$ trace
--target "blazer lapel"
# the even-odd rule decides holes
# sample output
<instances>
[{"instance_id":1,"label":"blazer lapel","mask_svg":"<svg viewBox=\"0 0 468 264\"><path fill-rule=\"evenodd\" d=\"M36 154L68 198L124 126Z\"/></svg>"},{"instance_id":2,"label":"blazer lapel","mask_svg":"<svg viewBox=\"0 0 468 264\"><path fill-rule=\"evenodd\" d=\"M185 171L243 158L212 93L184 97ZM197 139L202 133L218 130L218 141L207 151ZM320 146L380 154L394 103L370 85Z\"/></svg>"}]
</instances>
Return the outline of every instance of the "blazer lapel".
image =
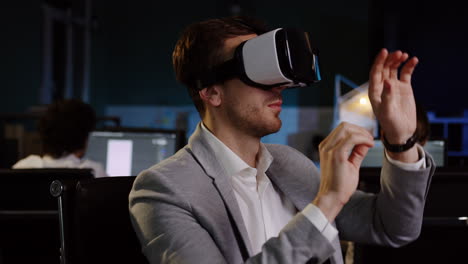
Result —
<instances>
[{"instance_id":1,"label":"blazer lapel","mask_svg":"<svg viewBox=\"0 0 468 264\"><path fill-rule=\"evenodd\" d=\"M207 175L213 179L214 186L220 194L225 204L235 223L237 230L238 230L249 255L253 254L250 242L240 209L237 202L230 179L224 169L219 163L210 148L208 143L201 133L201 128L199 123L197 128L190 138L189 141L189 147L197 160L204 169Z\"/></svg>"},{"instance_id":2,"label":"blazer lapel","mask_svg":"<svg viewBox=\"0 0 468 264\"><path fill-rule=\"evenodd\" d=\"M318 191L320 180L320 174L316 167L312 165L312 162L307 160L300 161L296 160L294 164L303 168L306 174L302 174L298 172L297 167L292 167L288 162L287 153L274 151L273 149L269 149L274 159L266 173L275 186L293 203L298 211L303 210L315 197ZM336 251L330 258L330 263L338 264L342 264L343 262L339 237L337 237L331 242ZM332 224L336 227L334 223Z\"/></svg>"},{"instance_id":3,"label":"blazer lapel","mask_svg":"<svg viewBox=\"0 0 468 264\"><path fill-rule=\"evenodd\" d=\"M319 173L316 168L309 163L304 163L302 168L306 168L304 170L311 173L307 175L301 175L298 172L296 167L293 167L287 162L288 158L281 155L288 155L283 152L276 152L269 148L270 153L273 157L273 161L266 173L269 178L273 183L295 206L299 211L303 209L314 199L318 189L320 178Z\"/></svg>"},{"instance_id":4,"label":"blazer lapel","mask_svg":"<svg viewBox=\"0 0 468 264\"><path fill-rule=\"evenodd\" d=\"M278 177L279 174L271 172L272 171L267 171L267 175L273 183L294 205L298 211L303 209L312 201L312 197L310 188L303 188L306 186L294 186L294 184L290 184L287 179L282 180L282 177Z\"/></svg>"}]
</instances>

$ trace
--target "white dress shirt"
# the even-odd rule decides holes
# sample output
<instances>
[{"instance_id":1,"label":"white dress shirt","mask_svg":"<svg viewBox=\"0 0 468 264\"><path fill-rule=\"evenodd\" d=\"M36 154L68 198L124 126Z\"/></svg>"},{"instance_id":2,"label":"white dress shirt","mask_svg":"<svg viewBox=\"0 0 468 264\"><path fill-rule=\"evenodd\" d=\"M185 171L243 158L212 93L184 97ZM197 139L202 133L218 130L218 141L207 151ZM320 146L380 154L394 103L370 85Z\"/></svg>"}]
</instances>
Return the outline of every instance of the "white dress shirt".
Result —
<instances>
[{"instance_id":1,"label":"white dress shirt","mask_svg":"<svg viewBox=\"0 0 468 264\"><path fill-rule=\"evenodd\" d=\"M261 252L262 245L270 238L277 236L281 230L293 217L298 211L289 199L279 190L275 187L265 173L273 161L273 158L264 145L260 142L260 150L257 156L257 168L252 168L215 136L201 122L201 135L205 138L228 175L231 177L231 181L234 191L250 241L254 254ZM338 232L334 226L330 224L328 220L318 207L311 203L301 211L330 242L337 237ZM418 163L410 164L409 168L416 169L423 167L424 157L424 151L421 152L422 147L418 147L422 161L418 161ZM396 165L402 167L399 161L389 160ZM408 169L408 164L404 164L403 168Z\"/></svg>"},{"instance_id":2,"label":"white dress shirt","mask_svg":"<svg viewBox=\"0 0 468 264\"><path fill-rule=\"evenodd\" d=\"M215 153L215 155L231 179L234 191L247 231L254 254L259 253L263 245L269 238L277 236L282 228L289 222L298 211L289 199L275 187L265 173L274 159L264 145L260 143L260 151L257 157L257 168L252 168L240 158L222 142L218 139L202 124L202 135L206 140ZM321 211L314 204L310 204L301 212L331 241L335 238L338 232L328 221Z\"/></svg>"},{"instance_id":3,"label":"white dress shirt","mask_svg":"<svg viewBox=\"0 0 468 264\"><path fill-rule=\"evenodd\" d=\"M105 171L103 167L100 163L91 160L85 159L81 159L73 154L70 154L63 157L56 159L48 155L44 155L43 157L36 155L30 155L14 164L12 168L15 169L40 168L88 168L92 169L96 178L108 176Z\"/></svg>"}]
</instances>

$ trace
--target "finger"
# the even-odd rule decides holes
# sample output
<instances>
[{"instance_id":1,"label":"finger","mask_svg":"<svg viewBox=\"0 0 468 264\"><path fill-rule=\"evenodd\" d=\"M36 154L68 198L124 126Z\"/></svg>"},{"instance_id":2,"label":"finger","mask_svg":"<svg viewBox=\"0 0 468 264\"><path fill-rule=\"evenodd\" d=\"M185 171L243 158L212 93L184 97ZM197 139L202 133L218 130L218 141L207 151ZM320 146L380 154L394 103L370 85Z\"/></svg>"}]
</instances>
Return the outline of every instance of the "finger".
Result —
<instances>
[{"instance_id":1,"label":"finger","mask_svg":"<svg viewBox=\"0 0 468 264\"><path fill-rule=\"evenodd\" d=\"M326 139L319 144L319 150L323 152L329 151L335 148L335 146L345 138L355 135L361 134L373 140L372 134L366 129L362 127L346 122L342 122L338 127L334 129Z\"/></svg>"},{"instance_id":2,"label":"finger","mask_svg":"<svg viewBox=\"0 0 468 264\"><path fill-rule=\"evenodd\" d=\"M374 106L380 102L380 97L382 90L381 91L382 87L381 84L383 80L383 76L382 74L385 61L388 55L388 51L386 49L382 49L376 57L370 72L369 79L369 85L368 94L371 101L371 102Z\"/></svg>"},{"instance_id":3,"label":"finger","mask_svg":"<svg viewBox=\"0 0 468 264\"><path fill-rule=\"evenodd\" d=\"M401 62L402 62L406 61L409 57L409 54L405 52L402 54Z\"/></svg>"},{"instance_id":4,"label":"finger","mask_svg":"<svg viewBox=\"0 0 468 264\"><path fill-rule=\"evenodd\" d=\"M372 67L370 72L370 76L369 76L371 81L380 82L382 81L382 72L384 65L386 59L388 55L388 51L384 48L378 54L375 59Z\"/></svg>"},{"instance_id":5,"label":"finger","mask_svg":"<svg viewBox=\"0 0 468 264\"><path fill-rule=\"evenodd\" d=\"M384 63L384 66L382 70L382 75L383 79L386 79L390 77L390 71L391 67L394 63L396 59L397 54L395 52L391 52L387 57Z\"/></svg>"},{"instance_id":6,"label":"finger","mask_svg":"<svg viewBox=\"0 0 468 264\"><path fill-rule=\"evenodd\" d=\"M355 165L356 167L360 167L362 163L370 148L369 146L365 145L356 145L353 150L349 158L349 161Z\"/></svg>"},{"instance_id":7,"label":"finger","mask_svg":"<svg viewBox=\"0 0 468 264\"><path fill-rule=\"evenodd\" d=\"M362 133L367 134L370 136L372 136L370 132L366 129L360 126L347 122L342 122L327 136L326 140L322 141L323 145L328 145L332 146L336 144L343 138L350 134L355 133Z\"/></svg>"},{"instance_id":8,"label":"finger","mask_svg":"<svg viewBox=\"0 0 468 264\"><path fill-rule=\"evenodd\" d=\"M402 53L401 51L397 50L398 51L390 52L384 64L384 67L392 67L394 64L399 62L399 58L401 57Z\"/></svg>"},{"instance_id":9,"label":"finger","mask_svg":"<svg viewBox=\"0 0 468 264\"><path fill-rule=\"evenodd\" d=\"M398 77L398 69L402 62L403 62L402 58L403 54L401 51L397 51L393 53L393 55L392 59L389 63L389 78L393 79L397 79Z\"/></svg>"},{"instance_id":10,"label":"finger","mask_svg":"<svg viewBox=\"0 0 468 264\"><path fill-rule=\"evenodd\" d=\"M335 139L340 132L343 128L343 123L345 123L346 122L342 122L338 124L338 126L333 129L328 136L325 137L319 144L319 151L325 150L330 148L326 146L333 145L329 143L331 142L329 141L335 141Z\"/></svg>"},{"instance_id":11,"label":"finger","mask_svg":"<svg viewBox=\"0 0 468 264\"><path fill-rule=\"evenodd\" d=\"M388 80L384 80L384 82L382 94L382 101L386 103L383 103L383 105L389 106L390 105L389 101L391 100L393 91L392 83Z\"/></svg>"},{"instance_id":12,"label":"finger","mask_svg":"<svg viewBox=\"0 0 468 264\"><path fill-rule=\"evenodd\" d=\"M411 77L414 70L419 61L417 57L413 57L408 61L406 62L401 71L400 80L407 83L411 83Z\"/></svg>"},{"instance_id":13,"label":"finger","mask_svg":"<svg viewBox=\"0 0 468 264\"><path fill-rule=\"evenodd\" d=\"M336 127L320 142L318 146L319 152L323 151L330 143L329 143L337 132L338 128L339 130L340 128L341 123Z\"/></svg>"},{"instance_id":14,"label":"finger","mask_svg":"<svg viewBox=\"0 0 468 264\"><path fill-rule=\"evenodd\" d=\"M370 148L374 146L374 142L373 138L365 134L353 134L343 139L336 145L334 149L334 153L336 154L338 159L335 161L342 162L348 161L351 162L358 167L360 163L360 155L367 153L362 147L366 148ZM355 146L363 146L359 148L355 150ZM355 153L354 151L360 151Z\"/></svg>"},{"instance_id":15,"label":"finger","mask_svg":"<svg viewBox=\"0 0 468 264\"><path fill-rule=\"evenodd\" d=\"M404 53L398 50L394 52L394 57L393 57L391 62L390 65L391 68L398 68L401 64L403 62L407 59L407 53Z\"/></svg>"}]
</instances>

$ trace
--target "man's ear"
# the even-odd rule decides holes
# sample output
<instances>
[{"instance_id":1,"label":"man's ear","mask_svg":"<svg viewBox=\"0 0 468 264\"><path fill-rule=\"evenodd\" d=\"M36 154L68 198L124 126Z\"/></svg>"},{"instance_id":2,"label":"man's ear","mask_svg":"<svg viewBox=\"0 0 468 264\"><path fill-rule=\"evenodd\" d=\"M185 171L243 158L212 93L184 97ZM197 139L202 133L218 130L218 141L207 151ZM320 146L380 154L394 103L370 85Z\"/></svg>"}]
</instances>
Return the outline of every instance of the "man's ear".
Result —
<instances>
[{"instance_id":1,"label":"man's ear","mask_svg":"<svg viewBox=\"0 0 468 264\"><path fill-rule=\"evenodd\" d=\"M199 91L200 98L207 104L216 107L220 105L221 105L222 99L221 93L222 95L221 87L218 85L211 85Z\"/></svg>"}]
</instances>

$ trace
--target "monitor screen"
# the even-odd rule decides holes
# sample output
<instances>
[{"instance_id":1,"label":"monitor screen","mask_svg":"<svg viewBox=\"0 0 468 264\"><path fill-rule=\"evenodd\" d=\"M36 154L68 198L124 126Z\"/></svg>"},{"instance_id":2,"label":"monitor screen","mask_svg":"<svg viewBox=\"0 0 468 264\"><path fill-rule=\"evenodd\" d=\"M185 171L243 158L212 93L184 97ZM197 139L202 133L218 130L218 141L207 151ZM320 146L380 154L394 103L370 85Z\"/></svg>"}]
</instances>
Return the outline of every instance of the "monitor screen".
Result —
<instances>
[{"instance_id":1,"label":"monitor screen","mask_svg":"<svg viewBox=\"0 0 468 264\"><path fill-rule=\"evenodd\" d=\"M97 131L93 131L90 135L88 142L85 158L101 163L109 176L133 176L137 175L143 170L148 168L172 155L182 147L184 143L185 133L181 131L169 130L156 130L146 129L142 130L134 129L113 129L115 130Z\"/></svg>"},{"instance_id":2,"label":"monitor screen","mask_svg":"<svg viewBox=\"0 0 468 264\"><path fill-rule=\"evenodd\" d=\"M437 167L442 167L446 165L447 152L446 145L446 141L441 139L435 140L428 140L424 146L424 148L427 152L431 154L435 162ZM375 139L373 148L369 149L368 153L364 159L362 163L361 167L381 167L383 163L383 155L384 147L382 141L379 139Z\"/></svg>"}]
</instances>

